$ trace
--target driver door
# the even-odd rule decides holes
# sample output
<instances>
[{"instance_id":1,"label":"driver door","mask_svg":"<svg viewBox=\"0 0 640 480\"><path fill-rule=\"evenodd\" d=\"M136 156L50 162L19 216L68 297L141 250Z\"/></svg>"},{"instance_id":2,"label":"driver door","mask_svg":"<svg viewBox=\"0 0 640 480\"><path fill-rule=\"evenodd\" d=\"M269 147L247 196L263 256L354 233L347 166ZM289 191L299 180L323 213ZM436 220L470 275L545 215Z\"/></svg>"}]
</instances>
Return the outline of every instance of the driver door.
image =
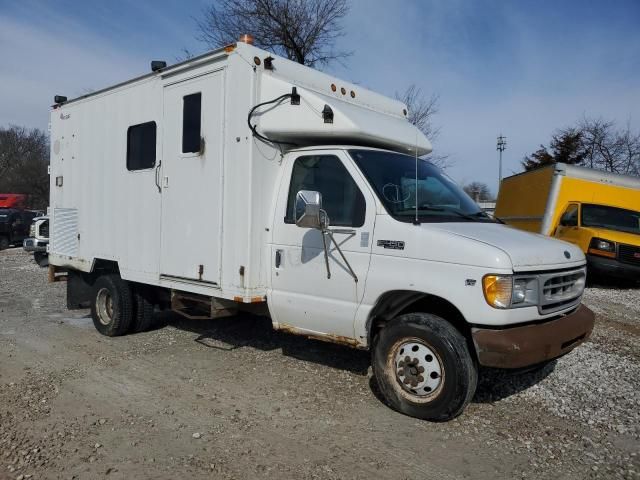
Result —
<instances>
[{"instance_id":1,"label":"driver door","mask_svg":"<svg viewBox=\"0 0 640 480\"><path fill-rule=\"evenodd\" d=\"M369 267L375 217L375 205L373 195L359 172L342 151L323 151L319 152L304 152L289 160L277 203L271 250L271 290L268 300L274 323L312 334L354 337L354 322L356 311L362 300ZM328 259L330 274L328 279L321 230L299 227L295 224L294 209L296 193L301 190L318 191L322 196L322 207L327 213L334 237L357 277L357 283L333 243L325 236L329 252Z\"/></svg>"},{"instance_id":2,"label":"driver door","mask_svg":"<svg viewBox=\"0 0 640 480\"><path fill-rule=\"evenodd\" d=\"M579 232L579 219L580 207L578 203L570 203L565 210L560 219L559 224L553 236L559 239L578 245L580 237Z\"/></svg>"}]
</instances>

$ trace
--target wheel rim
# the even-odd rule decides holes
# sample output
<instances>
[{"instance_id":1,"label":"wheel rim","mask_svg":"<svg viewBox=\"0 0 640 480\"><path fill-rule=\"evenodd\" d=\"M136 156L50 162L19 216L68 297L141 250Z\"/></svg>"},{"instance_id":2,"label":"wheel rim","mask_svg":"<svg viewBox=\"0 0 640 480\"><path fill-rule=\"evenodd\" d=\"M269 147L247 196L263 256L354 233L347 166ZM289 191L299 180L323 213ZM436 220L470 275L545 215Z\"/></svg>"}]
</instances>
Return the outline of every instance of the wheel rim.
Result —
<instances>
[{"instance_id":1,"label":"wheel rim","mask_svg":"<svg viewBox=\"0 0 640 480\"><path fill-rule=\"evenodd\" d=\"M96 310L98 318L101 324L107 326L112 322L113 316L113 302L111 294L108 289L102 287L99 291L96 297Z\"/></svg>"},{"instance_id":2,"label":"wheel rim","mask_svg":"<svg viewBox=\"0 0 640 480\"><path fill-rule=\"evenodd\" d=\"M434 399L441 392L444 381L444 368L440 357L435 350L428 343L421 339L412 338L399 340L394 346L389 357L396 381L402 394L414 401L426 402Z\"/></svg>"}]
</instances>

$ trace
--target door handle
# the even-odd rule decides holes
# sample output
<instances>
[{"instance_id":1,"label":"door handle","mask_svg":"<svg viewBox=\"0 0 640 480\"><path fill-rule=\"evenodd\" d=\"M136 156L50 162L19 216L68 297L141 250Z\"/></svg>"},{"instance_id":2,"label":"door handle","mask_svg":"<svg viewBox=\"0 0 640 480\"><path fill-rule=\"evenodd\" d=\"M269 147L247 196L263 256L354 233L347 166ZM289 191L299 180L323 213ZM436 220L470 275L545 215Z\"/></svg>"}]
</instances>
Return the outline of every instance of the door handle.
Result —
<instances>
[{"instance_id":1,"label":"door handle","mask_svg":"<svg viewBox=\"0 0 640 480\"><path fill-rule=\"evenodd\" d=\"M275 266L276 268L280 268L282 260L282 256L283 250L279 249L277 249L275 253Z\"/></svg>"},{"instance_id":2,"label":"door handle","mask_svg":"<svg viewBox=\"0 0 640 480\"><path fill-rule=\"evenodd\" d=\"M161 193L161 188L159 179L159 175L161 164L161 160L159 160L155 170L155 179L156 187L158 188L158 192Z\"/></svg>"}]
</instances>

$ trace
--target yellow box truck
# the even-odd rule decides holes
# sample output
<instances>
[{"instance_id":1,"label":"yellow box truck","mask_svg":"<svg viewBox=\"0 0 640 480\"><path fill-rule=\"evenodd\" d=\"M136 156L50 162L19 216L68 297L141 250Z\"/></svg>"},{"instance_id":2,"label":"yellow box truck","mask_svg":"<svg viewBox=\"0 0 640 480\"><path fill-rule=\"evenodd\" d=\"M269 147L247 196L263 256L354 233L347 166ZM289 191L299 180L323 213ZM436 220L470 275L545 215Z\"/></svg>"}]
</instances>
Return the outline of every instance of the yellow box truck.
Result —
<instances>
[{"instance_id":1,"label":"yellow box truck","mask_svg":"<svg viewBox=\"0 0 640 480\"><path fill-rule=\"evenodd\" d=\"M516 228L551 236L578 245L586 255L590 273L640 280L640 178L559 163L505 178L501 183L494 216Z\"/></svg>"}]
</instances>

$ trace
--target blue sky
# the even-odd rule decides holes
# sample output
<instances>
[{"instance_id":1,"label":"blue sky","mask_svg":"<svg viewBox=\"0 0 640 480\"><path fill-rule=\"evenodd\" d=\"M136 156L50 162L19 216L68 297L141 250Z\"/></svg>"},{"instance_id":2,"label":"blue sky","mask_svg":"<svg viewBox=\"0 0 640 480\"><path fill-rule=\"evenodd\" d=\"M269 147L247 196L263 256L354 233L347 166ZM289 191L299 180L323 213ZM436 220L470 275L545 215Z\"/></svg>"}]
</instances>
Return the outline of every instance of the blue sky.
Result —
<instances>
[{"instance_id":1,"label":"blue sky","mask_svg":"<svg viewBox=\"0 0 640 480\"><path fill-rule=\"evenodd\" d=\"M497 182L496 136L501 132L509 139L504 156L504 175L519 171L519 160L548 140L554 129L573 123L583 115L602 116L640 131L640 1L559 1L353 0L350 15L344 20L345 34L337 46L355 52L344 64L325 68L329 72L391 96L414 83L426 93L440 95L440 111L434 121L442 130L434 145L438 152L450 155L449 175L462 183L478 180L488 183L495 193ZM50 101L57 92L71 97L147 72L150 59L175 60L185 48L197 53L205 48L194 39L194 19L209 2L202 0L175 2L135 0L88 1L74 0L0 0L0 125L16 124L47 129Z\"/></svg>"}]
</instances>

